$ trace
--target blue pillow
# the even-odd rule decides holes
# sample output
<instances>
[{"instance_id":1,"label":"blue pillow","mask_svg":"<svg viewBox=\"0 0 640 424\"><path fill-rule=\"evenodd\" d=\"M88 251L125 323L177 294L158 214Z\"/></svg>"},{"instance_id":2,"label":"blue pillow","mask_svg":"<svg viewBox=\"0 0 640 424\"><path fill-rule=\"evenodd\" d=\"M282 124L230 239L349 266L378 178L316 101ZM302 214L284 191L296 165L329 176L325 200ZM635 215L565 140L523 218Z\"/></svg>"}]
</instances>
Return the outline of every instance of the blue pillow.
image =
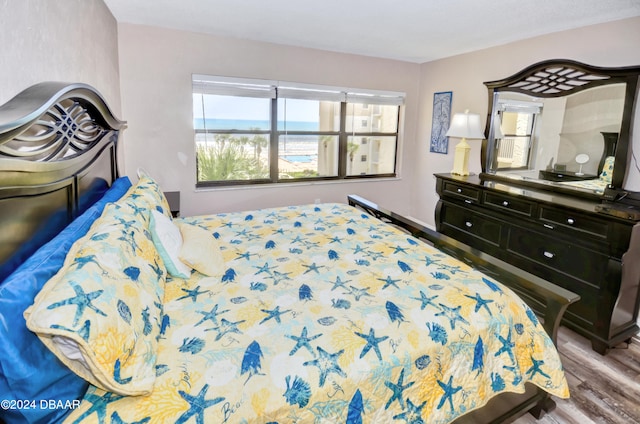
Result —
<instances>
[{"instance_id":1,"label":"blue pillow","mask_svg":"<svg viewBox=\"0 0 640 424\"><path fill-rule=\"evenodd\" d=\"M41 222L37 231L31 239L21 245L0 267L0 282L2 282L39 248L54 237L68 225L68 211L63 208L47 218L46 222ZM110 188L105 180L101 178L96 178L89 186L83 189L83 193L78 200L78 215L82 214L86 209L103 197Z\"/></svg>"},{"instance_id":2,"label":"blue pillow","mask_svg":"<svg viewBox=\"0 0 640 424\"><path fill-rule=\"evenodd\" d=\"M36 335L27 329L23 313L26 308L32 304L36 295L44 285L62 266L67 252L73 243L86 234L93 222L100 217L106 204L118 200L132 185L127 176L116 180L102 198L89 208L54 238L38 250L2 283L0 289L0 398L10 400L34 400L37 408L3 411L5 423L44 423L60 421L71 409L40 408L40 400L53 400L71 401L82 398L89 384L69 369L51 352L40 341Z\"/></svg>"}]
</instances>

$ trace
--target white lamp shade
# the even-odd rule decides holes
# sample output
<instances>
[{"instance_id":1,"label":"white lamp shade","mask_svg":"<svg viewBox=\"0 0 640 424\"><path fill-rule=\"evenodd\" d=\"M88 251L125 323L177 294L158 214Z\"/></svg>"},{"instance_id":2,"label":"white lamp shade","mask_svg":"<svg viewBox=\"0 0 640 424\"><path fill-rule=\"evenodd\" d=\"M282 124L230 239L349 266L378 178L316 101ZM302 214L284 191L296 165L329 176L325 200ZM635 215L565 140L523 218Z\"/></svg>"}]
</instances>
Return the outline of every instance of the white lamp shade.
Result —
<instances>
[{"instance_id":1,"label":"white lamp shade","mask_svg":"<svg viewBox=\"0 0 640 424\"><path fill-rule=\"evenodd\" d=\"M446 136L458 138L477 139L483 139L484 135L481 129L481 122L479 114L468 113L466 110L465 113L458 113L454 114L450 127L446 134Z\"/></svg>"}]
</instances>

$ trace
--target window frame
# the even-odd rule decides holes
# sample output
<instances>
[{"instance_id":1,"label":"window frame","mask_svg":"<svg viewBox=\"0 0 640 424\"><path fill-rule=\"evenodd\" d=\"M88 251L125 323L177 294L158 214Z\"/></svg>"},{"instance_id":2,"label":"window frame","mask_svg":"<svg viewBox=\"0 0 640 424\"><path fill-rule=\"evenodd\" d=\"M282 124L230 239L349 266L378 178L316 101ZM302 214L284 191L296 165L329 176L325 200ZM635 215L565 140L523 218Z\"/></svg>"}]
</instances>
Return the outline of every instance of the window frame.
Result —
<instances>
[{"instance_id":1,"label":"window frame","mask_svg":"<svg viewBox=\"0 0 640 424\"><path fill-rule=\"evenodd\" d=\"M397 178L399 152L401 143L400 134L401 117L406 93L374 90L357 90L308 84L226 77L221 77L193 74L192 79L192 93L201 95L212 94L238 96L235 92L246 87L260 94L254 97L266 97L265 93L270 92L270 129L234 130L205 128L201 129L196 128L196 116L193 120L194 144L199 134L204 134L205 140L209 135L222 134L262 135L268 137L269 149L269 177L261 179L231 180L218 180L198 181L199 168L197 148L195 155L196 188L206 188L272 184L313 182L379 178ZM338 142L337 175L289 178L280 178L280 171L278 167L280 137L285 134L289 136L337 136ZM336 95L340 101L339 127L337 131L310 131L278 129L278 99L297 98L286 95L279 96L281 86L283 91L290 94L292 90L307 90L307 99L322 101L327 99L314 98L314 92L326 91L331 96ZM349 137L367 138L376 137L395 137L395 150L393 158L393 172L371 174L347 175L348 141ZM347 103L361 104L366 108L378 105L397 105L395 132L369 131L346 131ZM222 83L212 89L201 89L201 83ZM249 92L241 96L252 97ZM203 119L207 120L203 106Z\"/></svg>"},{"instance_id":2,"label":"window frame","mask_svg":"<svg viewBox=\"0 0 640 424\"><path fill-rule=\"evenodd\" d=\"M498 141L498 149L496 149L496 162L498 159L500 146L505 138L521 138L526 139L527 145L527 157L526 164L519 166L507 166L497 167L497 170L522 170L531 169L531 165L534 160L531 155L536 139L535 135L538 131L537 127L538 119L542 111L543 103L538 101L522 100L506 98L499 100L497 105L498 113L498 124L500 127L500 133L502 133L502 123L506 113L514 113L518 115L529 115L526 134L517 134L517 131L513 133L503 133ZM518 117L514 118L517 122Z\"/></svg>"}]
</instances>

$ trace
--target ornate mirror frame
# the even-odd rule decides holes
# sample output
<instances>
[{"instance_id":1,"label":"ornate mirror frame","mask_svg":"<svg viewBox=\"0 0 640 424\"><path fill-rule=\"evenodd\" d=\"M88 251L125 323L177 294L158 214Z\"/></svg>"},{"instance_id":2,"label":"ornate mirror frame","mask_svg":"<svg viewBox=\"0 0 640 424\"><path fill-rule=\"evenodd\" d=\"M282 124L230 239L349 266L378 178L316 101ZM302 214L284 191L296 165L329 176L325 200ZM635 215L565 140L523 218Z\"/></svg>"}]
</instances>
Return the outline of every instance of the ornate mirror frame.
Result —
<instances>
[{"instance_id":1,"label":"ornate mirror frame","mask_svg":"<svg viewBox=\"0 0 640 424\"><path fill-rule=\"evenodd\" d=\"M604 193L622 189L627 169L630 140L630 129L633 118L633 111L640 72L640 66L624 67L599 67L565 59L555 59L536 63L507 78L483 83L488 87L488 108L485 133L486 138L483 140L481 153L482 171L481 178L507 180L512 183L565 193L581 197L602 197L602 195L564 188L560 185L531 179L514 180L497 174L491 167L496 149L494 117L497 112L496 95L500 92L514 92L540 99L567 96L591 88L613 84L626 83L621 125L616 145L613 147L614 169L610 183Z\"/></svg>"}]
</instances>

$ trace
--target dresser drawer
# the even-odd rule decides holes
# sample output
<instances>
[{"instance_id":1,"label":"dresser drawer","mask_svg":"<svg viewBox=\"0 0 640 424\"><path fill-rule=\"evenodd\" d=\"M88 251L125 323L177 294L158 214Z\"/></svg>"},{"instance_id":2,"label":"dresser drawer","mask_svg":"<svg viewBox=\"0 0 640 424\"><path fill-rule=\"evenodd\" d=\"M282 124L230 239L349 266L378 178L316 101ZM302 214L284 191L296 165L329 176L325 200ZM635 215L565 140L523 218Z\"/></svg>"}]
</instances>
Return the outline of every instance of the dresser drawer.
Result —
<instances>
[{"instance_id":1,"label":"dresser drawer","mask_svg":"<svg viewBox=\"0 0 640 424\"><path fill-rule=\"evenodd\" d=\"M464 185L448 181L444 181L442 185L443 191L443 195L449 195L465 201L468 203L479 203L480 199L480 190Z\"/></svg>"},{"instance_id":2,"label":"dresser drawer","mask_svg":"<svg viewBox=\"0 0 640 424\"><path fill-rule=\"evenodd\" d=\"M535 203L498 193L486 192L484 198L485 205L504 211L513 212L527 216L532 216L535 209Z\"/></svg>"},{"instance_id":3,"label":"dresser drawer","mask_svg":"<svg viewBox=\"0 0 640 424\"><path fill-rule=\"evenodd\" d=\"M540 219L546 224L544 226L556 228L556 226L566 229L572 229L603 239L608 236L608 222L603 219L594 218L587 215L561 209L541 205L540 210Z\"/></svg>"},{"instance_id":4,"label":"dresser drawer","mask_svg":"<svg viewBox=\"0 0 640 424\"><path fill-rule=\"evenodd\" d=\"M478 247L478 243L487 243L495 246L499 246L501 238L502 226L502 222L494 219L482 214L479 214L469 209L445 202L441 208L441 219L439 231L458 239L471 246Z\"/></svg>"},{"instance_id":5,"label":"dresser drawer","mask_svg":"<svg viewBox=\"0 0 640 424\"><path fill-rule=\"evenodd\" d=\"M590 339L595 350L600 353L637 333L637 306L640 301L640 291L636 280L629 279L626 264L640 262L640 253L631 248L637 245L635 237L640 230L636 220L627 220L597 212L601 206L600 201L574 197L563 193L537 189L533 186L513 184L505 179L477 176L460 177L449 174L437 174L436 188L440 198L435 213L437 230L453 238L550 282L580 295L581 299L567 308L562 323ZM515 290L539 312L544 297L536 291L519 287ZM623 264L622 255L628 255Z\"/></svg>"},{"instance_id":6,"label":"dresser drawer","mask_svg":"<svg viewBox=\"0 0 640 424\"><path fill-rule=\"evenodd\" d=\"M581 297L579 301L569 306L563 317L563 322L569 322L577 326L593 331L594 324L597 320L599 308L598 302L600 290L585 285L572 279L564 278L555 283L555 284L573 292L579 292ZM539 314L544 314L546 304L545 299L538 294L521 287L511 288Z\"/></svg>"},{"instance_id":7,"label":"dresser drawer","mask_svg":"<svg viewBox=\"0 0 640 424\"><path fill-rule=\"evenodd\" d=\"M565 279L577 280L593 288L599 288L605 280L608 256L604 254L585 248L577 244L557 239L547 235L519 227L511 226L509 230L507 245L509 252L518 255L523 265L531 272L554 283L561 283Z\"/></svg>"}]
</instances>

